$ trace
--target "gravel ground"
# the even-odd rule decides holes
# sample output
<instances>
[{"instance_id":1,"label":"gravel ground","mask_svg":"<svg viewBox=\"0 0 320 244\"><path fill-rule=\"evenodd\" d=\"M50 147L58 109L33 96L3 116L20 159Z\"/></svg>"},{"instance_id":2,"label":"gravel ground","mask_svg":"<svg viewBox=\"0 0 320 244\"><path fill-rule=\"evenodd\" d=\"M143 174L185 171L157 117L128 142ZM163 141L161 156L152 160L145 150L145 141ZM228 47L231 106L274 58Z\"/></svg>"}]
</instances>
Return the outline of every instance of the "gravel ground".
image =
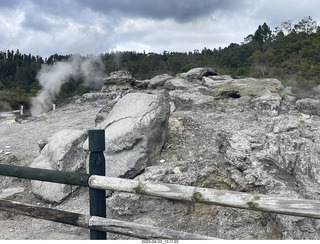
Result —
<instances>
[{"instance_id":1,"label":"gravel ground","mask_svg":"<svg viewBox=\"0 0 320 244\"><path fill-rule=\"evenodd\" d=\"M109 95L101 93L91 93L83 96L74 98L71 102L60 107L37 118L28 117L20 123L15 122L15 115L6 113L0 113L0 163L5 163L22 166L29 166L32 162L39 154L39 149L37 141L50 138L54 133L67 128L73 129L86 130L94 127L96 115L102 107L104 107L110 98ZM0 211L0 239L5 240L19 240L36 239L40 240L57 239L89 239L89 230L81 228L52 222L19 215L15 215L4 211ZM32 194L29 180L0 176L0 198L35 205L54 208L63 210L85 214L89 214L89 194L87 188L81 188L60 205L52 205L37 198Z\"/></svg>"}]
</instances>

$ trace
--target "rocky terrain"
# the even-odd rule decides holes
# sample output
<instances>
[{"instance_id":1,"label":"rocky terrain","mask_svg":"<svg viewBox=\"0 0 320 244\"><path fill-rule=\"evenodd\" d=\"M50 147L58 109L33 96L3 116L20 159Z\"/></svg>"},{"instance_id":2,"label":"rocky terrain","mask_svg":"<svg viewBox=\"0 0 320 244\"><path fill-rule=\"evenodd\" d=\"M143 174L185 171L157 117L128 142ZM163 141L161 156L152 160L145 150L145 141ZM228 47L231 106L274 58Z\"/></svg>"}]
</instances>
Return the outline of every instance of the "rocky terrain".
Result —
<instances>
[{"instance_id":1,"label":"rocky terrain","mask_svg":"<svg viewBox=\"0 0 320 244\"><path fill-rule=\"evenodd\" d=\"M67 166L77 171L87 171L86 159L82 159L81 165L72 165L68 152L86 153L86 130L96 128L106 129L106 144L107 174L134 179L254 193L285 196L292 198L319 199L320 169L320 102L312 98L297 100L289 88L284 88L280 80L272 79L235 78L220 75L212 68L196 68L175 77L165 74L143 81L136 80L127 72L117 72L109 75L102 92L86 94L72 98L67 104L36 118L0 114L0 163L27 166L35 165L39 157L58 157L58 164L40 166L60 170ZM320 220L259 212L162 199L110 191L107 198L107 217L227 239L319 239ZM30 181L0 176L0 198L87 214L89 213L88 188L72 189L65 196L50 198ZM0 212L0 239L89 239L89 230ZM124 236L108 234L111 239L128 239ZM66 130L73 131L77 138L70 138L72 133L61 133ZM64 148L58 156L56 148ZM69 144L76 145L71 149Z\"/></svg>"}]
</instances>

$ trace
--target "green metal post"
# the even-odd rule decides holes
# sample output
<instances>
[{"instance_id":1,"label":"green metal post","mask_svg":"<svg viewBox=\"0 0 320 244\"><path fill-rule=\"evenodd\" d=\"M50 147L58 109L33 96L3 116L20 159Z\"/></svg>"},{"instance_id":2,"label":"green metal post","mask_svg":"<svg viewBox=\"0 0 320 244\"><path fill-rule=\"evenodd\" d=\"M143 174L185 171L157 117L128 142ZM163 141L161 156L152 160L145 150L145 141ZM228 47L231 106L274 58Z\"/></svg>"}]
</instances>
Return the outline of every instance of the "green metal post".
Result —
<instances>
[{"instance_id":1,"label":"green metal post","mask_svg":"<svg viewBox=\"0 0 320 244\"><path fill-rule=\"evenodd\" d=\"M105 176L105 160L103 152L105 149L105 130L88 130L89 142L89 149L90 153L89 164L89 175L100 175ZM101 190L89 188L90 206L90 215L93 216L106 217L106 190ZM90 230L90 240L101 239L106 239L106 232L93 230Z\"/></svg>"}]
</instances>

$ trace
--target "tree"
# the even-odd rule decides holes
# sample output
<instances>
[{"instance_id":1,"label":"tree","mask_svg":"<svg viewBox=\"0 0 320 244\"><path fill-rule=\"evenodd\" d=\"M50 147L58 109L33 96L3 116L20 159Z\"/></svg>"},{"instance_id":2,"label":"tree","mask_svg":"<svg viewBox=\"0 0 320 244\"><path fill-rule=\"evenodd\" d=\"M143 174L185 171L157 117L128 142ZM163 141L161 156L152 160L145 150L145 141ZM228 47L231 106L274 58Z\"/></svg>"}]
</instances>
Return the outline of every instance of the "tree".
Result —
<instances>
[{"instance_id":1,"label":"tree","mask_svg":"<svg viewBox=\"0 0 320 244\"><path fill-rule=\"evenodd\" d=\"M298 24L294 25L294 28L297 33L303 32L306 33L307 36L311 34L317 30L317 22L314 20L313 20L311 16L306 16L308 17L304 17Z\"/></svg>"},{"instance_id":2,"label":"tree","mask_svg":"<svg viewBox=\"0 0 320 244\"><path fill-rule=\"evenodd\" d=\"M256 31L254 35L254 41L262 45L263 43L262 31L262 27L263 26L259 25L257 30Z\"/></svg>"},{"instance_id":3,"label":"tree","mask_svg":"<svg viewBox=\"0 0 320 244\"><path fill-rule=\"evenodd\" d=\"M253 41L254 40L254 36L252 34L248 35L248 36L244 38L244 44L247 44Z\"/></svg>"},{"instance_id":4,"label":"tree","mask_svg":"<svg viewBox=\"0 0 320 244\"><path fill-rule=\"evenodd\" d=\"M287 20L287 21L282 22L280 26L275 28L275 34L277 35L281 32L282 32L284 36L285 36L291 33L293 29L292 25L292 21L291 20Z\"/></svg>"},{"instance_id":5,"label":"tree","mask_svg":"<svg viewBox=\"0 0 320 244\"><path fill-rule=\"evenodd\" d=\"M263 26L259 25L258 28L255 33L253 37L253 39L256 43L257 42L262 45L264 43L268 40L270 39L272 32L269 26L264 22Z\"/></svg>"},{"instance_id":6,"label":"tree","mask_svg":"<svg viewBox=\"0 0 320 244\"><path fill-rule=\"evenodd\" d=\"M259 50L255 51L249 58L249 61L252 62L255 67L261 71L263 78L265 78L265 72L269 67L270 63L274 60L274 56L273 51L272 49L268 49L267 52L263 53Z\"/></svg>"},{"instance_id":7,"label":"tree","mask_svg":"<svg viewBox=\"0 0 320 244\"><path fill-rule=\"evenodd\" d=\"M272 32L269 26L264 22L264 24L262 26L262 38L264 43L268 40L269 40L272 34Z\"/></svg>"}]
</instances>

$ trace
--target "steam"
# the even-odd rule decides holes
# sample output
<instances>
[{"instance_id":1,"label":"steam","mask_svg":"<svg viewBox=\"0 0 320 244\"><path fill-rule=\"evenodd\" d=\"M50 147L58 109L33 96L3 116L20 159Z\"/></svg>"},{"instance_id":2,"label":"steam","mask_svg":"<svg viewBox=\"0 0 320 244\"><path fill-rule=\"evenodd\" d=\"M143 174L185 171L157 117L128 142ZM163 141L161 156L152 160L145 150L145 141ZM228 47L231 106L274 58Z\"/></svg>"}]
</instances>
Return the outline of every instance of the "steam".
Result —
<instances>
[{"instance_id":1,"label":"steam","mask_svg":"<svg viewBox=\"0 0 320 244\"><path fill-rule=\"evenodd\" d=\"M34 116L38 116L48 111L52 108L52 102L56 94L58 94L63 84L67 83L71 78L77 79L81 79L83 81L83 85L93 88L102 88L103 81L106 76L103 71L104 69L103 63L99 57L93 56L82 57L79 55L73 55L67 60L58 62L53 65L43 65L37 75L37 79L42 87L37 96L32 98L31 114Z\"/></svg>"}]
</instances>

